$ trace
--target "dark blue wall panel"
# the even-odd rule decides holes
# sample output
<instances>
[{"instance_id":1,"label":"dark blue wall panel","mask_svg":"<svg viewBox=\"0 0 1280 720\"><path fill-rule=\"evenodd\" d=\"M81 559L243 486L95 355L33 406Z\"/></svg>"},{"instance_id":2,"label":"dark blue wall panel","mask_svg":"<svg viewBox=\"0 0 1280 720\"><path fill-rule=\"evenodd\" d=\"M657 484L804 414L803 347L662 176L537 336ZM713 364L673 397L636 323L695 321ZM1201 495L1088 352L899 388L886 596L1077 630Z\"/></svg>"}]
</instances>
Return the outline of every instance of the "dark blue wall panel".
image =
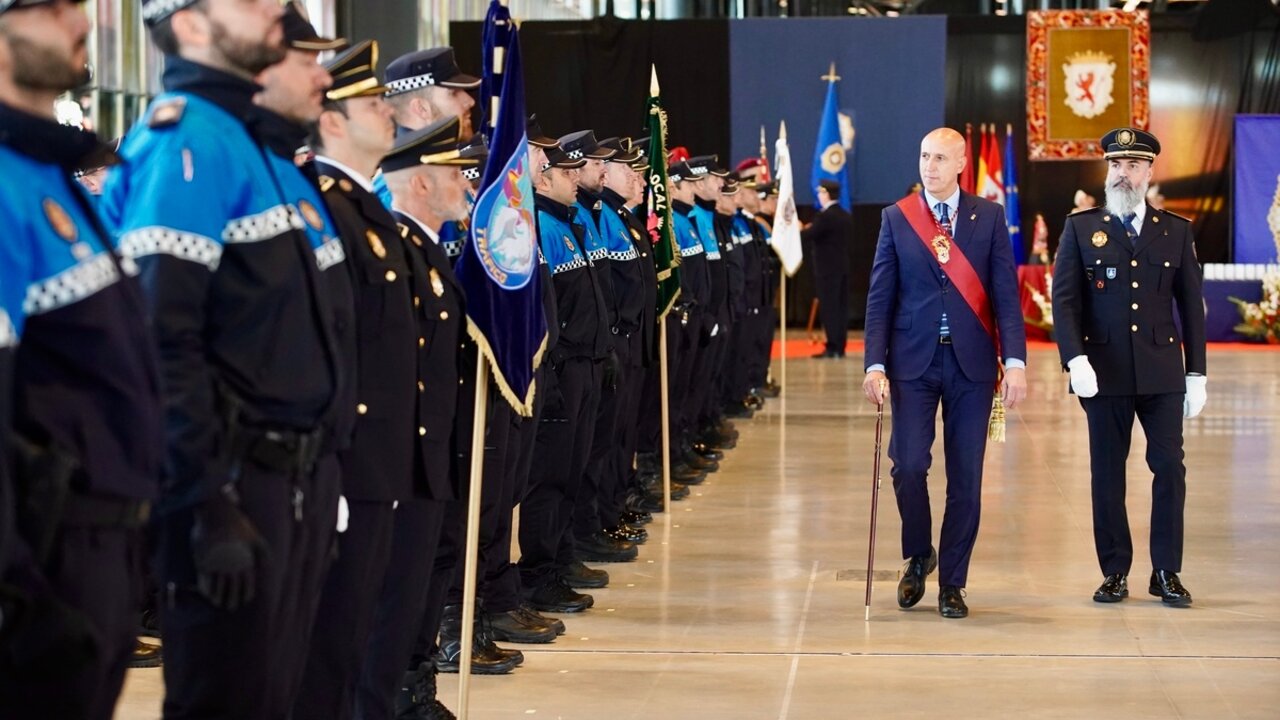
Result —
<instances>
[{"instance_id":1,"label":"dark blue wall panel","mask_svg":"<svg viewBox=\"0 0 1280 720\"><path fill-rule=\"evenodd\" d=\"M809 176L826 86L820 78L833 60L837 66L841 110L853 116L856 133L850 178L854 203L885 203L897 200L918 176L916 159L922 135L944 123L945 102L946 18L940 17L745 19L731 22L729 36L732 163L759 154L760 125L765 125L771 162L780 119L786 119L799 203L813 203Z\"/></svg>"}]
</instances>

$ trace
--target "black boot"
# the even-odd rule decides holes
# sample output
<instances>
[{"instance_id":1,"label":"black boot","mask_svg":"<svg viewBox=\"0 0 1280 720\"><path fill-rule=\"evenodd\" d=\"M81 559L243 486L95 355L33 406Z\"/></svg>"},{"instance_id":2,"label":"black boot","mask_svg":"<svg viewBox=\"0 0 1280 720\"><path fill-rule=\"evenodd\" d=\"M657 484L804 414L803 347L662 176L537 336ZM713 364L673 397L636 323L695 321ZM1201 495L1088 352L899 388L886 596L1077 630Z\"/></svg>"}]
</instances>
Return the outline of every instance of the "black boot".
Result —
<instances>
[{"instance_id":1,"label":"black boot","mask_svg":"<svg viewBox=\"0 0 1280 720\"><path fill-rule=\"evenodd\" d=\"M472 674L494 675L510 673L523 661L523 654L518 651L500 649L493 642L492 635L484 630L486 624L478 612L477 619L472 628L473 642L471 665ZM458 673L461 653L461 605L446 605L442 617L439 640L439 649L434 658L435 667L439 672Z\"/></svg>"},{"instance_id":2,"label":"black boot","mask_svg":"<svg viewBox=\"0 0 1280 720\"><path fill-rule=\"evenodd\" d=\"M430 662L421 662L415 669L405 673L395 703L395 717L399 720L456 720L456 716L436 698L436 670Z\"/></svg>"}]
</instances>

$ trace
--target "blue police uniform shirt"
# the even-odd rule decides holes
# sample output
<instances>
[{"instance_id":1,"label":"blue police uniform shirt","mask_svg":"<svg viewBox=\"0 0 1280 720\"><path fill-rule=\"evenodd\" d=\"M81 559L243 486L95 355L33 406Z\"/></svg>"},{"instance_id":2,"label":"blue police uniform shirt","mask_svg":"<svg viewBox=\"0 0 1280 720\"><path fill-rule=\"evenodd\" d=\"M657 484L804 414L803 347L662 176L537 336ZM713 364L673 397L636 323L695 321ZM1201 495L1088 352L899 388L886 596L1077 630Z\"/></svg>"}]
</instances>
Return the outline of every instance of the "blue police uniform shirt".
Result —
<instances>
[{"instance_id":1,"label":"blue police uniform shirt","mask_svg":"<svg viewBox=\"0 0 1280 720\"><path fill-rule=\"evenodd\" d=\"M717 262L722 258L714 229L714 213L698 204L694 203L688 216L696 228L698 236L701 240L708 260Z\"/></svg>"},{"instance_id":2,"label":"blue police uniform shirt","mask_svg":"<svg viewBox=\"0 0 1280 720\"><path fill-rule=\"evenodd\" d=\"M6 223L4 241L0 243L0 349L12 353L12 384L1 389L13 415L12 429L38 445L54 444L73 454L83 469L78 492L134 499L152 499L158 492L161 469L161 404L155 354L145 323L145 308L129 263L119 257L87 194L71 176L72 168L99 145L93 135L0 104L0 215Z\"/></svg>"},{"instance_id":3,"label":"blue police uniform shirt","mask_svg":"<svg viewBox=\"0 0 1280 720\"><path fill-rule=\"evenodd\" d=\"M705 248L699 236L699 232L689 217L682 213L672 212L673 228L680 255L684 258L705 253Z\"/></svg>"},{"instance_id":4,"label":"blue police uniform shirt","mask_svg":"<svg viewBox=\"0 0 1280 720\"><path fill-rule=\"evenodd\" d=\"M251 100L260 87L241 78L170 55L164 73L165 91L121 146L125 164L110 173L103 197L104 212L118 230L122 255L137 264L161 352L168 405L168 472L174 485L167 499L176 507L201 501L227 480L221 443L224 426L219 396L234 395L243 406L244 422L307 431L320 427L337 396L340 354L333 341L318 266L335 258L326 236L333 237L331 224L303 216L300 199L321 212L315 195L285 184L296 176L291 161L268 150L253 133L264 113Z\"/></svg>"},{"instance_id":5,"label":"blue police uniform shirt","mask_svg":"<svg viewBox=\"0 0 1280 720\"><path fill-rule=\"evenodd\" d=\"M547 264L553 276L564 272L588 266L587 258L578 246L569 223L539 208L538 219L539 242L542 262ZM572 223L576 225L586 227L579 217L575 215Z\"/></svg>"},{"instance_id":6,"label":"blue police uniform shirt","mask_svg":"<svg viewBox=\"0 0 1280 720\"><path fill-rule=\"evenodd\" d=\"M751 220L740 210L732 216L732 224L734 239L735 243L740 246L754 242L754 237L752 233L750 224Z\"/></svg>"},{"instance_id":7,"label":"blue police uniform shirt","mask_svg":"<svg viewBox=\"0 0 1280 720\"><path fill-rule=\"evenodd\" d=\"M606 203L606 207L601 214L600 223L601 234L606 256L610 261L625 262L634 260L639 257L631 238L630 229L619 214Z\"/></svg>"},{"instance_id":8,"label":"blue police uniform shirt","mask_svg":"<svg viewBox=\"0 0 1280 720\"><path fill-rule=\"evenodd\" d=\"M604 240L601 234L601 230L589 208L585 207L581 201L576 201L572 206L575 210L575 223L580 225L585 229L584 250L588 258L593 262L598 262L606 258L608 251Z\"/></svg>"}]
</instances>

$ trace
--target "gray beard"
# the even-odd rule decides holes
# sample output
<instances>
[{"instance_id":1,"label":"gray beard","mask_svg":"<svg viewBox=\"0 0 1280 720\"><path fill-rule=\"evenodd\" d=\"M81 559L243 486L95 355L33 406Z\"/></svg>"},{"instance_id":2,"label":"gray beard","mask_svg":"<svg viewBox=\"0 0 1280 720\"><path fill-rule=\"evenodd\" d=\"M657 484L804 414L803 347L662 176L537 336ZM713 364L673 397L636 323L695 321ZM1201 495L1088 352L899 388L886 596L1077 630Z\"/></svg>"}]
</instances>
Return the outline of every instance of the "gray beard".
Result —
<instances>
[{"instance_id":1,"label":"gray beard","mask_svg":"<svg viewBox=\"0 0 1280 720\"><path fill-rule=\"evenodd\" d=\"M1133 212L1136 207L1144 201L1147 189L1146 182L1142 186L1135 188L1128 188L1121 186L1109 186L1105 189L1106 207L1111 214L1123 217Z\"/></svg>"}]
</instances>

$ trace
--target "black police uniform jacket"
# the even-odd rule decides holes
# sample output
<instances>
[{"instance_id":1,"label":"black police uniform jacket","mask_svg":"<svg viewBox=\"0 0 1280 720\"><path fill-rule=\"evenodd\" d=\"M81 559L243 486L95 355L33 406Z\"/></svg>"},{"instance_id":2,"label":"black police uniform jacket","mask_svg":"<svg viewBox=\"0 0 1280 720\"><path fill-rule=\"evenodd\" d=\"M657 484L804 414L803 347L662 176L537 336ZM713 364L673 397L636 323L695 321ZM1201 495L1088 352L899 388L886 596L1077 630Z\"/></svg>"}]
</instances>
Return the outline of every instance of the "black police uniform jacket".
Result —
<instances>
[{"instance_id":1,"label":"black police uniform jacket","mask_svg":"<svg viewBox=\"0 0 1280 720\"><path fill-rule=\"evenodd\" d=\"M600 195L605 212L610 212L619 218L627 234L626 240L635 255L632 259L613 258L610 267L613 283L618 333L631 337L632 363L648 365L655 356L653 349L656 325L656 269L650 256L649 236L638 217L626 208L623 198L609 188L605 188Z\"/></svg>"},{"instance_id":2,"label":"black police uniform jacket","mask_svg":"<svg viewBox=\"0 0 1280 720\"><path fill-rule=\"evenodd\" d=\"M556 345L548 347L552 366L558 366L562 360L574 357L594 359L604 359L609 351L611 334L609 328L607 310L594 263L588 258L582 221L591 222L590 218L576 219L572 208L535 193L535 203L538 210L541 255L549 267L555 298L558 332ZM568 226L573 237L547 239L543 218L544 213L553 221ZM559 242L569 243L567 254L557 255Z\"/></svg>"},{"instance_id":3,"label":"black police uniform jacket","mask_svg":"<svg viewBox=\"0 0 1280 720\"><path fill-rule=\"evenodd\" d=\"M474 409L474 371L478 349L465 335L465 294L453 270L454 260L443 245L432 240L429 233L415 217L396 211L413 278L415 317L419 333L417 363L415 434L417 440L415 493L420 497L444 501L458 498L469 466L461 461L469 455Z\"/></svg>"},{"instance_id":4,"label":"black police uniform jacket","mask_svg":"<svg viewBox=\"0 0 1280 720\"><path fill-rule=\"evenodd\" d=\"M802 240L810 244L813 252L810 264L817 277L848 275L850 271L849 254L849 246L853 236L853 225L851 216L838 203L834 203L817 213L809 227L802 230Z\"/></svg>"},{"instance_id":5,"label":"black police uniform jacket","mask_svg":"<svg viewBox=\"0 0 1280 720\"><path fill-rule=\"evenodd\" d=\"M1206 372L1205 327L1201 269L1197 262L1190 223L1185 218L1147 206L1140 234L1131 242L1121 220L1102 207L1073 213L1067 219L1057 254L1052 292L1055 333L1063 365L1083 353L1098 375L1099 395L1141 395L1185 392L1185 374ZM1174 317L1175 303L1182 330L1181 347Z\"/></svg>"},{"instance_id":6,"label":"black police uniform jacket","mask_svg":"<svg viewBox=\"0 0 1280 720\"><path fill-rule=\"evenodd\" d=\"M411 494L415 431L418 333L414 317L412 275L397 221L373 194L341 169L318 157L315 163L324 200L334 220L344 246L355 303L354 314L355 330L344 350L355 373L354 392L343 399L354 404L356 419L350 446L340 454L343 474L343 493L349 500L389 502L408 498Z\"/></svg>"}]
</instances>

